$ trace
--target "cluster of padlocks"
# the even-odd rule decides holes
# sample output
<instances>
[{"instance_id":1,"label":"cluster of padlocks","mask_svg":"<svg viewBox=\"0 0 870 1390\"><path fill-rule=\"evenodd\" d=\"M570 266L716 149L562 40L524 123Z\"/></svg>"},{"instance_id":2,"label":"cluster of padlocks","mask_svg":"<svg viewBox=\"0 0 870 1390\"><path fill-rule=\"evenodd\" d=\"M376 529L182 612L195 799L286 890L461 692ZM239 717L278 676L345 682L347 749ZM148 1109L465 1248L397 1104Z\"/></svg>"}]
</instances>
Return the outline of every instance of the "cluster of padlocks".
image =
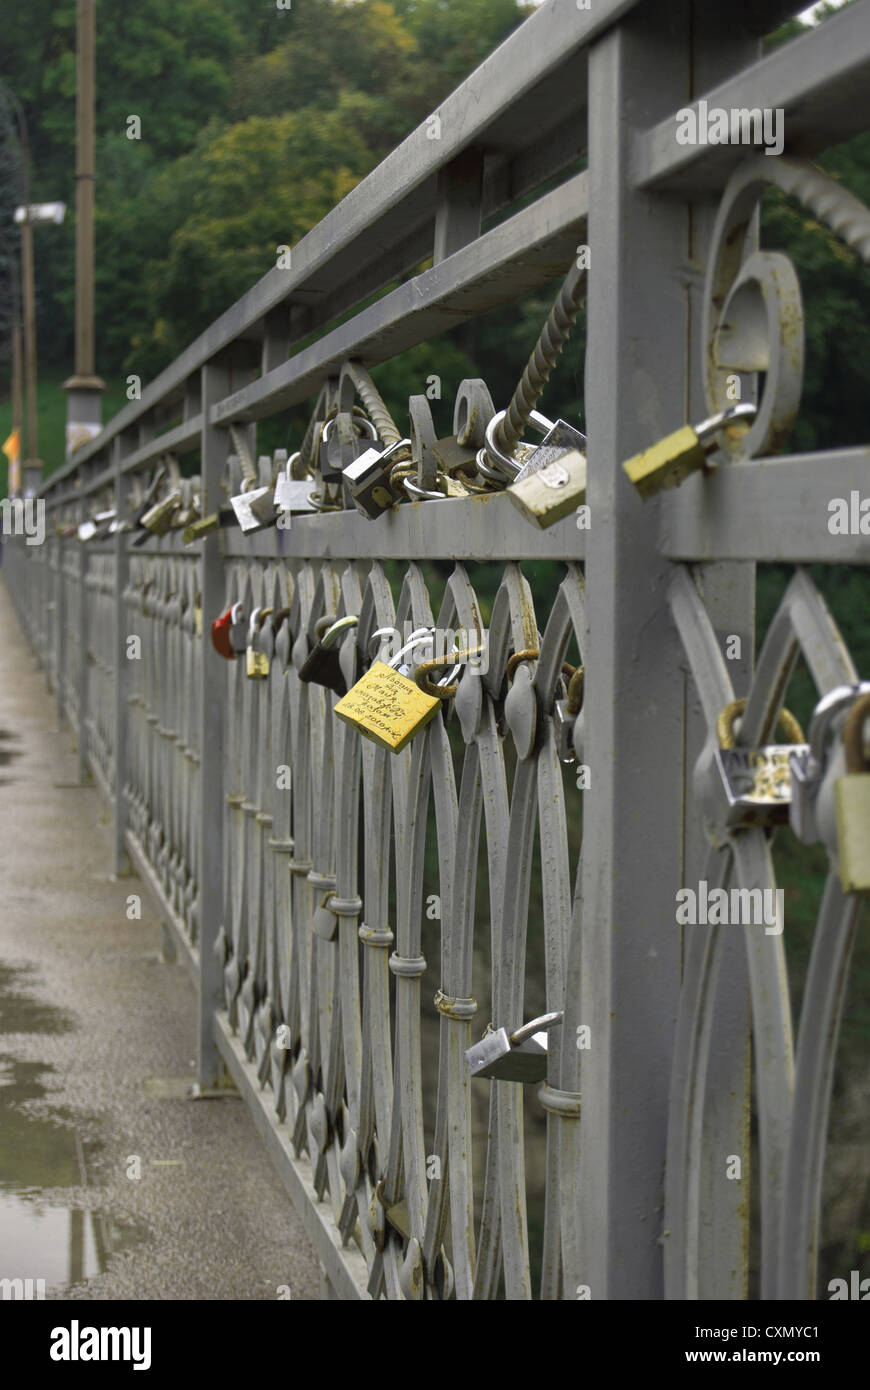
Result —
<instances>
[{"instance_id":1,"label":"cluster of padlocks","mask_svg":"<svg viewBox=\"0 0 870 1390\"><path fill-rule=\"evenodd\" d=\"M230 458L227 505L203 517L199 478L182 478L176 458L168 453L147 485L134 479L133 515L121 520L110 503L79 524L62 526L60 532L86 541L106 537L119 529L135 531L133 546L178 529L188 545L222 527L237 526L244 535L270 528L290 529L293 516L352 508L368 520L378 520L404 501L438 501L505 491L526 520L545 530L586 502L587 468L585 435L563 419L552 421L535 408L578 314L585 286L585 270L575 265L566 277L507 409L497 412L484 380L462 380L455 398L452 434L438 437L427 395L409 397L409 433L403 437L363 362L348 358L337 377L323 386L300 448L291 454L282 449L253 461L244 427L232 421L227 427L234 451ZM754 404L731 406L693 429L688 424L623 465L641 498L678 485L694 471L715 467L715 453L735 454L756 412ZM521 438L530 427L543 437L536 447Z\"/></svg>"}]
</instances>

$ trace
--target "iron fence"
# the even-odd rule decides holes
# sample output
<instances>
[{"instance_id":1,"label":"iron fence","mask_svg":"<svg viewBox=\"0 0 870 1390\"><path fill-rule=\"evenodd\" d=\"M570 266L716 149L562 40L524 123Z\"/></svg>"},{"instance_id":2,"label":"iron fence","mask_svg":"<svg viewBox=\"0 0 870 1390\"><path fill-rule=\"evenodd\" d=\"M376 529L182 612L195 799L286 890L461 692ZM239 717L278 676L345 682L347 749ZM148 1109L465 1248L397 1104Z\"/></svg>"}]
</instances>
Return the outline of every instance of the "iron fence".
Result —
<instances>
[{"instance_id":1,"label":"iron fence","mask_svg":"<svg viewBox=\"0 0 870 1390\"><path fill-rule=\"evenodd\" d=\"M721 713L744 697L737 747L769 744L799 656L821 696L859 677L806 564L867 564L867 536L829 532L827 503L867 484L866 445L805 456L779 454L800 404L803 332L799 284L786 257L758 249L756 207L776 185L868 261L870 212L805 157L867 127L870 4L861 0L808 36L760 58L760 38L798 7L776 0L724 7L617 0L548 0L444 104L261 280L44 485L48 539L7 546L6 582L78 741L82 775L92 773L113 809L117 871L131 864L146 884L199 990L199 1080L210 1087L228 1067L305 1221L332 1291L341 1298L746 1298L749 1224L760 1229L760 1296L814 1296L827 1114L860 897L840 887L834 837L795 1046L786 976L787 924L689 925L676 914L681 890L776 890L767 812L742 820L722 800ZM345 466L365 414L383 446L402 440L363 370L564 274L588 246L586 515L537 529L488 475L437 471L441 500L407 500L368 521L324 469L323 425L331 419ZM453 700L398 754L377 745L334 716L335 692L299 678L324 626L355 614L339 650L345 682L368 666L377 629L456 629L486 639L487 669L466 667ZM256 422L314 397L317 406L290 477L317 495L285 526L246 533L231 525L154 534L116 524L142 511L145 474L166 459L212 517L248 482L271 486L286 456L257 460ZM721 440L712 467L643 502L624 475L622 461L683 423L755 395L759 370L767 375L752 428ZM533 1007L556 1014L540 1086L472 1077L465 1054L487 1024L513 1032ZM679 143L676 112L703 109L783 111L786 153L772 157L739 143ZM257 680L212 647L211 622L235 603L255 632L269 674ZM795 574L754 662L755 562L794 563ZM485 450L486 394L464 383L452 444ZM418 403L401 474L432 492L431 439ZM581 716L572 707L567 753L557 723L567 655L585 670ZM757 1100L759 1193L749 1201L751 1076ZM116 527L77 534L107 496ZM544 560L564 567L550 592L529 579Z\"/></svg>"}]
</instances>

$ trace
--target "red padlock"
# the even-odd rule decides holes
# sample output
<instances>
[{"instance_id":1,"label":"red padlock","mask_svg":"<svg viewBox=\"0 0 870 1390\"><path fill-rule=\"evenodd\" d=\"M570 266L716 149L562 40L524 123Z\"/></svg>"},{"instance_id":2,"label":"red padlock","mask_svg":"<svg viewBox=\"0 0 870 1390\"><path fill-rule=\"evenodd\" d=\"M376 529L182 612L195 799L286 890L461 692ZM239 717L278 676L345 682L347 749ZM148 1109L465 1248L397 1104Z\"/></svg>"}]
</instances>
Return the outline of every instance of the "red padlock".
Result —
<instances>
[{"instance_id":1,"label":"red padlock","mask_svg":"<svg viewBox=\"0 0 870 1390\"><path fill-rule=\"evenodd\" d=\"M240 621L243 605L239 602L232 606L223 614L212 623L211 632L213 646L219 655L229 660L236 660L236 652L231 644L231 628Z\"/></svg>"}]
</instances>

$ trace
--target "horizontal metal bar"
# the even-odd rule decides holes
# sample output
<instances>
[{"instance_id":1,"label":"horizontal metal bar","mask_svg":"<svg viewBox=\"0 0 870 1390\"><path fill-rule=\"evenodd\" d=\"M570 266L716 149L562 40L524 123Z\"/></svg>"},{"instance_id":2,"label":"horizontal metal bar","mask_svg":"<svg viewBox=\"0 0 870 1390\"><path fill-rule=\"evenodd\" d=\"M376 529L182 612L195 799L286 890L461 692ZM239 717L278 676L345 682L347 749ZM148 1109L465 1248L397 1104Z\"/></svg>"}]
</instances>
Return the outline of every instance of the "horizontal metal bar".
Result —
<instances>
[{"instance_id":1,"label":"horizontal metal bar","mask_svg":"<svg viewBox=\"0 0 870 1390\"><path fill-rule=\"evenodd\" d=\"M215 1041L236 1086L246 1103L256 1126L322 1264L328 1279L339 1299L370 1301L367 1290L368 1274L364 1258L354 1246L342 1246L340 1233L332 1221L329 1205L319 1198L313 1183L314 1172L307 1158L293 1153L287 1129L279 1129L277 1118L269 1103L271 1096L261 1090L255 1068L246 1058L225 1017L218 1015L214 1021Z\"/></svg>"},{"instance_id":2,"label":"horizontal metal bar","mask_svg":"<svg viewBox=\"0 0 870 1390\"><path fill-rule=\"evenodd\" d=\"M370 365L377 364L467 320L517 298L524 293L569 271L577 236L589 210L587 174L582 172L451 256L402 285L266 375L220 401L212 410L212 424L254 420L307 399L348 356L359 355Z\"/></svg>"},{"instance_id":3,"label":"horizontal metal bar","mask_svg":"<svg viewBox=\"0 0 870 1390\"><path fill-rule=\"evenodd\" d=\"M722 466L706 476L694 475L675 492L663 495L660 501L660 549L671 560L696 561L749 560L772 562L870 564L870 536L830 534L828 504L836 497L850 503L853 491L870 500L870 447L772 458Z\"/></svg>"},{"instance_id":4,"label":"horizontal metal bar","mask_svg":"<svg viewBox=\"0 0 870 1390\"><path fill-rule=\"evenodd\" d=\"M868 91L870 87L870 0L862 0L831 18L810 33L779 48L703 95L709 109L782 108L785 152L805 157L866 130L868 119ZM746 157L749 147L738 145L678 145L676 138L677 122L674 114L636 137L632 157L633 183L642 188L694 190L721 187L734 167ZM697 109L697 100L686 103Z\"/></svg>"},{"instance_id":5,"label":"horizontal metal bar","mask_svg":"<svg viewBox=\"0 0 870 1390\"><path fill-rule=\"evenodd\" d=\"M475 561L582 560L585 554L585 531L578 530L572 516L542 531L530 523L519 525L520 516L504 492L461 499L404 503L375 521L367 521L355 510L294 517L291 530L269 530L246 537L235 528L224 531L227 557L234 558L255 555L266 558L402 559L450 559Z\"/></svg>"}]
</instances>

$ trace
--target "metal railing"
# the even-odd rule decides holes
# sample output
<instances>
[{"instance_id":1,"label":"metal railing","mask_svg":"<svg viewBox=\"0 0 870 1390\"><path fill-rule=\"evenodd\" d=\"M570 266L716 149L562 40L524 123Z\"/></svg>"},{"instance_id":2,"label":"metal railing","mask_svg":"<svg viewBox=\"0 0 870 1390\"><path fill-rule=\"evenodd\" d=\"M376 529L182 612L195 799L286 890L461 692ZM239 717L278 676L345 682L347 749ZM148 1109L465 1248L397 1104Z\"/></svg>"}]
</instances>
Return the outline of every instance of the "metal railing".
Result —
<instances>
[{"instance_id":1,"label":"metal railing","mask_svg":"<svg viewBox=\"0 0 870 1390\"><path fill-rule=\"evenodd\" d=\"M861 0L808 36L759 58L759 39L800 6L773 0L738 6L548 0L455 93L274 268L43 486L49 539L7 545L6 582L78 741L82 776L92 772L114 810L116 870L130 862L150 890L199 989L199 1082L214 1085L224 1063L246 1100L340 1298L745 1298L749 1221L761 1229L760 1296L814 1296L828 1105L859 897L842 892L833 861L816 927L796 1048L784 965L789 931L678 924L680 887L776 888L766 825L738 823L718 798L717 721L735 696L747 697L737 742L752 748L770 740L799 654L822 695L858 676L805 563L868 564L867 537L829 533L827 502L867 483L866 447L773 458L799 408L803 334L799 291L786 259L757 251L757 204L768 187L779 186L868 260L870 212L802 157L865 128L870 59L870 2ZM340 469L356 454L354 400L387 446L403 438L368 388L368 368L567 272L581 243L589 247L586 389L589 525L531 526L494 479L466 457L489 413L473 383L455 422L465 469L434 471L424 411L388 483L388 510L370 522L320 469L323 425L331 416ZM487 669L465 669L455 699L396 755L334 717L335 694L299 677L326 618L358 615L340 650L345 672L366 668L377 628L436 627L486 636ZM184 538L104 526L82 543L75 530L108 500L119 521L140 510L146 475L163 458L198 480L200 515L213 517L257 470L256 421L317 397L293 478L309 478L318 510L250 535L228 524ZM722 408L734 377L752 401L759 369L767 374L755 423L683 486L642 503L620 463L673 428ZM472 1077L464 1055L488 1022L513 1032L534 1008L558 1013L540 1087ZM783 110L787 154L771 158L741 144L679 144L674 113L704 98L710 108ZM210 624L231 605L273 610L258 639L271 663L264 680L216 654ZM563 763L554 719L565 657L585 667L579 762ZM799 565L754 665L755 562ZM748 1200L750 1056L757 1095L759 1197ZM565 564L555 591L532 587L528 566L547 560ZM413 480L446 496L394 505ZM282 459L258 466L266 486ZM722 633L743 639L727 657Z\"/></svg>"}]
</instances>

